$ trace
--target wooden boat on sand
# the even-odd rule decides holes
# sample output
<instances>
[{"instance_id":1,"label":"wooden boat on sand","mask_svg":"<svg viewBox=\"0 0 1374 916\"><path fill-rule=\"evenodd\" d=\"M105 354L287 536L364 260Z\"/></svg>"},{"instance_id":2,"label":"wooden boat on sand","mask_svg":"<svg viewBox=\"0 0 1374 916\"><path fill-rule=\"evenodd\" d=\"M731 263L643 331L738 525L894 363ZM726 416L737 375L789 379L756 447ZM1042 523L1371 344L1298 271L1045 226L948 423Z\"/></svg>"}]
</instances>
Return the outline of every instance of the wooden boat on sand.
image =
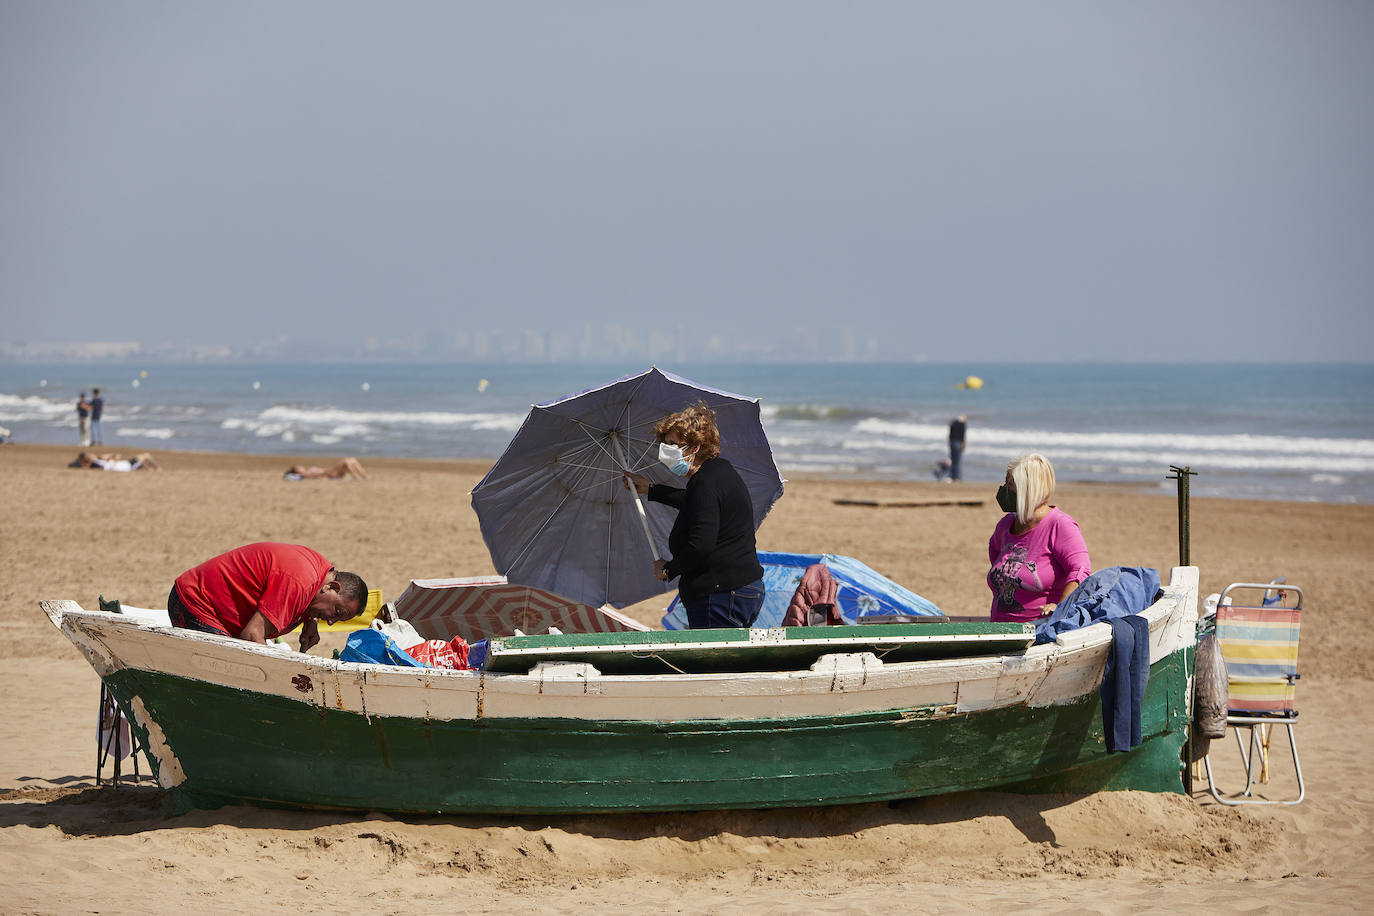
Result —
<instances>
[{"instance_id":1,"label":"wooden boat on sand","mask_svg":"<svg viewBox=\"0 0 1374 916\"><path fill-rule=\"evenodd\" d=\"M1180 566L1144 616L1149 622L1151 668L1141 716L1143 744L1128 753L1106 753L1098 691L1112 640L1110 626L1098 623L1035 646L1030 624L936 622L805 628L669 632L576 633L491 639L483 670L450 671L343 662L160 625L126 615L84 610L73 601L42 601L44 611L84 654L126 713L175 809L237 803L434 813L572 813L761 808L867 802L991 788L1031 791L1147 790L1181 793L1198 601L1198 570Z\"/></svg>"}]
</instances>

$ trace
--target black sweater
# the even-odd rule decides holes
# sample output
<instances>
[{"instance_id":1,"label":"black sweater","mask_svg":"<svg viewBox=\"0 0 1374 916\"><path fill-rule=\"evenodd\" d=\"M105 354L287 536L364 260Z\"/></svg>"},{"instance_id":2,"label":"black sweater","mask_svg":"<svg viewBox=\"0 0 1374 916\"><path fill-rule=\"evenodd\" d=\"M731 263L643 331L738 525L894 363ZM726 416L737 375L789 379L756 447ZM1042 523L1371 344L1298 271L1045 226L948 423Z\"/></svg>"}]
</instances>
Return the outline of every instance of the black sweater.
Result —
<instances>
[{"instance_id":1,"label":"black sweater","mask_svg":"<svg viewBox=\"0 0 1374 916\"><path fill-rule=\"evenodd\" d=\"M685 489L656 484L650 487L648 498L677 509L679 513L670 534L669 543L673 558L665 564L669 579L680 577L679 594L694 598L718 591L726 591L750 584L764 576L756 550L752 502L746 486L738 473L727 460L717 457L707 461L689 478Z\"/></svg>"}]
</instances>

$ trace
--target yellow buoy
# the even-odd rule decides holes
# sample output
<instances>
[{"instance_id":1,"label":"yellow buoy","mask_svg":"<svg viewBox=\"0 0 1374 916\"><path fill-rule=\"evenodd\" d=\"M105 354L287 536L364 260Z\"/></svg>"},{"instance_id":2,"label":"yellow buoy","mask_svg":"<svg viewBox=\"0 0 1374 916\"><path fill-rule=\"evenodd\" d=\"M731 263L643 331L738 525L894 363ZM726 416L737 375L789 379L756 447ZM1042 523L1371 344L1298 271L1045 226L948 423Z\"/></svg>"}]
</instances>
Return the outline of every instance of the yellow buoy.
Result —
<instances>
[{"instance_id":1,"label":"yellow buoy","mask_svg":"<svg viewBox=\"0 0 1374 916\"><path fill-rule=\"evenodd\" d=\"M969 375L958 387L962 389L979 390L983 385L983 381L980 377Z\"/></svg>"},{"instance_id":2,"label":"yellow buoy","mask_svg":"<svg viewBox=\"0 0 1374 916\"><path fill-rule=\"evenodd\" d=\"M477 389L479 393L484 392L487 388L489 383L487 379L484 378L479 380L478 384Z\"/></svg>"}]
</instances>

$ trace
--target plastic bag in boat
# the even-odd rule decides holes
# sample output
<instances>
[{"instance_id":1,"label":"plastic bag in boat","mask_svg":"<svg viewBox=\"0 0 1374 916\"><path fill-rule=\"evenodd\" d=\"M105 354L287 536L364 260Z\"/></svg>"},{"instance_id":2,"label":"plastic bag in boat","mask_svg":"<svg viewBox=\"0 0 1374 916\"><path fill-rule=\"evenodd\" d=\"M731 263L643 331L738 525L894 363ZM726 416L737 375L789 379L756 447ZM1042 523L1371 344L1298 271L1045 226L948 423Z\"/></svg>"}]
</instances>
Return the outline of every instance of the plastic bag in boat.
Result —
<instances>
[{"instance_id":1,"label":"plastic bag in boat","mask_svg":"<svg viewBox=\"0 0 1374 916\"><path fill-rule=\"evenodd\" d=\"M406 649L406 653L428 667L456 670L467 670L468 664L469 645L462 637L458 636L447 642L437 639L427 640Z\"/></svg>"},{"instance_id":2,"label":"plastic bag in boat","mask_svg":"<svg viewBox=\"0 0 1374 916\"><path fill-rule=\"evenodd\" d=\"M370 624L370 628L390 637L403 651L424 641L412 624L403 619L398 618L391 621L383 621L375 618Z\"/></svg>"},{"instance_id":3,"label":"plastic bag in boat","mask_svg":"<svg viewBox=\"0 0 1374 916\"><path fill-rule=\"evenodd\" d=\"M339 655L340 661L393 665L411 667L425 667L421 663L401 649L392 638L378 631L369 628L356 631L348 636L345 647Z\"/></svg>"}]
</instances>

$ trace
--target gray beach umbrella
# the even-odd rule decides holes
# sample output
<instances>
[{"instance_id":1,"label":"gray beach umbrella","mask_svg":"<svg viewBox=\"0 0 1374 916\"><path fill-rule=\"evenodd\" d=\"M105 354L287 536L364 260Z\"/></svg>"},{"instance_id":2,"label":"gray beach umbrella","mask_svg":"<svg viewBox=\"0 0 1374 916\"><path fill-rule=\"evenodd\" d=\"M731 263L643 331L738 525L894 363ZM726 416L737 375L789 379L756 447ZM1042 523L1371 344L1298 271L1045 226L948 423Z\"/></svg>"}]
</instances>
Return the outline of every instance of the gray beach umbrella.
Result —
<instances>
[{"instance_id":1,"label":"gray beach umbrella","mask_svg":"<svg viewBox=\"0 0 1374 916\"><path fill-rule=\"evenodd\" d=\"M763 429L758 400L702 386L655 368L586 391L534 406L501 457L470 494L495 569L513 583L537 587L596 606L623 607L675 588L653 577L653 559L668 556L667 539L677 513L674 509L636 497L621 476L625 468L659 483L686 486L658 462L654 425L669 413L701 402L715 411L721 439L721 455L736 468L750 491L756 529L783 491L783 482Z\"/></svg>"}]
</instances>

